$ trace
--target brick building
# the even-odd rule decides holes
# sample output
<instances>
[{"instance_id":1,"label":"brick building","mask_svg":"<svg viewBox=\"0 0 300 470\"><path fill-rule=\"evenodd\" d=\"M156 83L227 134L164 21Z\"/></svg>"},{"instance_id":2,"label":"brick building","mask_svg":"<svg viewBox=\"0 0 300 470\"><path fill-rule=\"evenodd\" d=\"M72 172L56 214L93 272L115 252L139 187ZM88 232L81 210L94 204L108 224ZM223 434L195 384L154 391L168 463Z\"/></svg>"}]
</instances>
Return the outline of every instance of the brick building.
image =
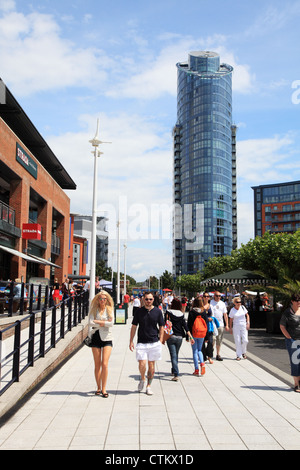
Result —
<instances>
[{"instance_id":1,"label":"brick building","mask_svg":"<svg viewBox=\"0 0 300 470\"><path fill-rule=\"evenodd\" d=\"M76 185L6 86L0 78L0 279L5 280L19 278L27 282L34 277L46 278L52 281L56 277L61 283L68 275L69 238L70 220L70 199L63 190L76 190Z\"/></svg>"}]
</instances>

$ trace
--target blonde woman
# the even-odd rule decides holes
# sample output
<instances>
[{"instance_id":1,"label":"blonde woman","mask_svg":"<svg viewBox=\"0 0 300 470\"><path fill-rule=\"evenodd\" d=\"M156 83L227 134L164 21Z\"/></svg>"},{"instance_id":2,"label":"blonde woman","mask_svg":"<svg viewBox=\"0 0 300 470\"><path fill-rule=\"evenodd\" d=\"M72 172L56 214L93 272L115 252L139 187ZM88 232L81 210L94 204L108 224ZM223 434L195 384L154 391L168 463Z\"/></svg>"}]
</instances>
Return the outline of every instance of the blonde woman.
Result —
<instances>
[{"instance_id":1,"label":"blonde woman","mask_svg":"<svg viewBox=\"0 0 300 470\"><path fill-rule=\"evenodd\" d=\"M248 331L250 327L250 320L248 312L246 308L242 304L240 296L233 299L234 307L230 311L229 315L230 327L230 332L233 333L236 349L237 360L240 361L242 357L245 359L247 358L246 354L247 350L248 340Z\"/></svg>"},{"instance_id":2,"label":"blonde woman","mask_svg":"<svg viewBox=\"0 0 300 470\"><path fill-rule=\"evenodd\" d=\"M89 336L92 340L90 346L92 349L95 366L95 376L97 387L95 394L106 398L109 396L106 390L106 386L108 374L108 365L113 345L112 330L114 314L114 305L113 300L109 294L105 291L102 291L93 298L89 314Z\"/></svg>"}]
</instances>

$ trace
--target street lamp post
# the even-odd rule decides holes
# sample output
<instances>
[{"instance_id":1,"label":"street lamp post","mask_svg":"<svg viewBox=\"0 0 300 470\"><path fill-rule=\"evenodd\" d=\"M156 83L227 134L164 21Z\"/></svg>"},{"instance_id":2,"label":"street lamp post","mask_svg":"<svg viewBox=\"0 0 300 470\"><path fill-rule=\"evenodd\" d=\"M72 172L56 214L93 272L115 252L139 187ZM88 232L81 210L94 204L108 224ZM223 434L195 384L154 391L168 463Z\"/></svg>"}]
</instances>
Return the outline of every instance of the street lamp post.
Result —
<instances>
[{"instance_id":1,"label":"street lamp post","mask_svg":"<svg viewBox=\"0 0 300 470\"><path fill-rule=\"evenodd\" d=\"M120 221L119 216L118 214L117 229L117 304L121 303L120 302Z\"/></svg>"},{"instance_id":2,"label":"street lamp post","mask_svg":"<svg viewBox=\"0 0 300 470\"><path fill-rule=\"evenodd\" d=\"M97 215L97 161L98 157L102 154L98 148L100 144L105 143L111 143L109 142L101 142L98 137L99 131L99 118L97 121L97 128L95 136L90 142L94 148L92 152L94 155L94 164L93 193L92 216L92 222L91 245L91 251L90 274L89 304L91 305L91 302L95 294L95 281L96 259L96 237Z\"/></svg>"},{"instance_id":3,"label":"street lamp post","mask_svg":"<svg viewBox=\"0 0 300 470\"><path fill-rule=\"evenodd\" d=\"M126 252L127 246L126 244L122 245L124 246L124 297L127 292L126 285Z\"/></svg>"}]
</instances>

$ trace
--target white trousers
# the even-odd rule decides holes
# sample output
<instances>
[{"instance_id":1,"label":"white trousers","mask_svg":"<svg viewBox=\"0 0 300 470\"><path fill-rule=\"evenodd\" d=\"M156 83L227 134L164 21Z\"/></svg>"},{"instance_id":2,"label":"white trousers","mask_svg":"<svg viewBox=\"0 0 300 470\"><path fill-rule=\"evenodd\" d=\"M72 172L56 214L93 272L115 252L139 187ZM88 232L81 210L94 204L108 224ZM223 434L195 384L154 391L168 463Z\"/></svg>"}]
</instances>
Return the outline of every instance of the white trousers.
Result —
<instances>
[{"instance_id":1,"label":"white trousers","mask_svg":"<svg viewBox=\"0 0 300 470\"><path fill-rule=\"evenodd\" d=\"M242 355L246 353L248 341L248 330L246 329L246 325L242 325L236 324L238 325L233 325L233 334L236 347L236 351L237 357L242 357Z\"/></svg>"}]
</instances>

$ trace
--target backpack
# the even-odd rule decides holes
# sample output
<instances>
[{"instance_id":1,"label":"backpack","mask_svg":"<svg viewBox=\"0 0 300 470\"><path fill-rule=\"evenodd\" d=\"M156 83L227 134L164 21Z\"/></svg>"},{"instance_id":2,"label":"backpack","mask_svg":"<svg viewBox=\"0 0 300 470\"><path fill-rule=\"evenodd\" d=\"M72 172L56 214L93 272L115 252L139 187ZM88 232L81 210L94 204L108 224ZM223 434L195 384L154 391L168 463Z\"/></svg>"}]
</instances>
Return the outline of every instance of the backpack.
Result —
<instances>
[{"instance_id":1,"label":"backpack","mask_svg":"<svg viewBox=\"0 0 300 470\"><path fill-rule=\"evenodd\" d=\"M192 329L192 336L195 338L203 338L206 336L207 330L207 326L205 321L201 315L198 315L195 320Z\"/></svg>"}]
</instances>

